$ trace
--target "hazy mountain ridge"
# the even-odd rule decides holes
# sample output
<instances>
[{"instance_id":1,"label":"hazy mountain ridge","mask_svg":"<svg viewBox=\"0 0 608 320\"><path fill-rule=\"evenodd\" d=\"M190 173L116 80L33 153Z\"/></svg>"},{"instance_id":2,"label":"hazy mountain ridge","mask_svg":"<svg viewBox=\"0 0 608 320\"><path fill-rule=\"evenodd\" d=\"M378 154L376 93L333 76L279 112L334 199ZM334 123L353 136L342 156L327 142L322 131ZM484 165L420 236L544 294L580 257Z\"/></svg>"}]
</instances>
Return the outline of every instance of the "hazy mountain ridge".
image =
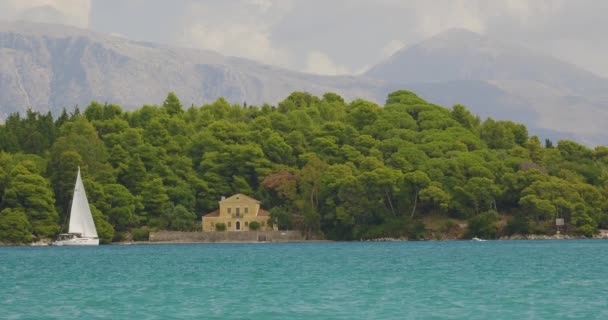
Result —
<instances>
[{"instance_id":1,"label":"hazy mountain ridge","mask_svg":"<svg viewBox=\"0 0 608 320\"><path fill-rule=\"evenodd\" d=\"M398 51L385 61L373 67L364 74L368 76L398 83L425 82L436 82L456 80L519 80L523 79L540 82L563 89L583 90L589 93L595 93L602 92L608 82L607 80L583 69L548 55L538 53L517 45L500 41L469 31L461 29L453 29L439 34L413 46L406 47Z\"/></svg>"},{"instance_id":2,"label":"hazy mountain ridge","mask_svg":"<svg viewBox=\"0 0 608 320\"><path fill-rule=\"evenodd\" d=\"M306 91L319 95L329 91L338 93L347 99L362 98L383 104L387 93L399 89L412 90L429 101L449 107L457 103L463 104L480 116L517 121L526 124L531 133L554 139L569 138L591 144L606 144L608 137L602 126L608 119L608 81L582 69L551 57L533 52L519 46L501 42L469 31L451 30L399 51L361 76L320 76L293 71L241 58L228 57L212 51L172 47L132 40L64 26L20 22L16 23L0 23L0 120L13 112L25 111L30 105L34 110L60 112L62 108L84 107L93 100L118 104L128 110L147 104L159 104L173 90L185 105L200 105L222 97L233 103L275 104L293 91Z\"/></svg>"},{"instance_id":3,"label":"hazy mountain ridge","mask_svg":"<svg viewBox=\"0 0 608 320\"><path fill-rule=\"evenodd\" d=\"M447 31L415 45L401 49L388 59L367 71L366 76L389 82L394 87L405 87L417 92L423 97L436 103L462 103L478 114L503 119L510 119L526 124L533 134L546 134L552 138L573 138L589 144L606 144L608 137L602 126L608 119L608 80L576 66L546 55L534 52L518 45L498 41L470 31L456 29Z\"/></svg>"},{"instance_id":4,"label":"hazy mountain ridge","mask_svg":"<svg viewBox=\"0 0 608 320\"><path fill-rule=\"evenodd\" d=\"M175 91L185 104L200 104L224 97L231 102L252 104L275 103L294 91L308 91L315 94L321 94L328 91L336 91L348 98L358 97L377 100L381 81L350 77L328 77L312 75L291 71L239 58L222 56L216 52L184 48L176 48L129 40L65 26L25 23L0 23L0 117L29 107L43 111L50 110L56 114L64 107L71 108L75 105L86 106L91 100L116 103L127 109L139 107L143 104L156 104L162 102L168 91Z\"/></svg>"}]
</instances>

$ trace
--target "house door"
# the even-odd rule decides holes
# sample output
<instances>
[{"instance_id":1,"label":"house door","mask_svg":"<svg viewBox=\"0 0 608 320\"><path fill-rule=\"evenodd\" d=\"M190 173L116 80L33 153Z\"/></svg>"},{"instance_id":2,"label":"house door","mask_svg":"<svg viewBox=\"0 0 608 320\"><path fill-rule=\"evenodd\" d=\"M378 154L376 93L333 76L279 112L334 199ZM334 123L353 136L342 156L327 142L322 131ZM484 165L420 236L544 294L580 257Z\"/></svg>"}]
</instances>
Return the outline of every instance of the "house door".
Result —
<instances>
[{"instance_id":1,"label":"house door","mask_svg":"<svg viewBox=\"0 0 608 320\"><path fill-rule=\"evenodd\" d=\"M236 222L236 226L235 226L237 231L240 231L241 229L241 225L240 221L238 221Z\"/></svg>"}]
</instances>

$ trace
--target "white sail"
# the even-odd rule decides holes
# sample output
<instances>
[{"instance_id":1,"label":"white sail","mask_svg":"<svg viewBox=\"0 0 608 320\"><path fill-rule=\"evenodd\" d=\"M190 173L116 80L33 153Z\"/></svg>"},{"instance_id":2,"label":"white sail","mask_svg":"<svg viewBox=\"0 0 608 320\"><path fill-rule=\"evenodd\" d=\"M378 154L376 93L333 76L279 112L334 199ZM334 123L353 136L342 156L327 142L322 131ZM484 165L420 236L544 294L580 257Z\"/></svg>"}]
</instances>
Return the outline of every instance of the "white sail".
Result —
<instances>
[{"instance_id":1,"label":"white sail","mask_svg":"<svg viewBox=\"0 0 608 320\"><path fill-rule=\"evenodd\" d=\"M98 236L84 188L80 173L80 168L78 168L78 173L70 212L69 233L75 233L79 234L83 237L97 238Z\"/></svg>"}]
</instances>

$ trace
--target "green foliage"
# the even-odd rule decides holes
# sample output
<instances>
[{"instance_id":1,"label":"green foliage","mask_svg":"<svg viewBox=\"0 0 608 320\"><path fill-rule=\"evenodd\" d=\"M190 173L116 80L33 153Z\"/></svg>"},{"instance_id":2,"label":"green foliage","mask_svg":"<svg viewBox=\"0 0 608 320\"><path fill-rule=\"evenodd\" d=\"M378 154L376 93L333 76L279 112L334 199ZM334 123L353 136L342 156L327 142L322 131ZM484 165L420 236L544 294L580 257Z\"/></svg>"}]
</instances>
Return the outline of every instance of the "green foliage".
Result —
<instances>
[{"instance_id":1,"label":"green foliage","mask_svg":"<svg viewBox=\"0 0 608 320\"><path fill-rule=\"evenodd\" d=\"M98 235L99 239L100 239L100 243L109 243L113 241L115 231L113 226L107 221L107 217L102 214L94 205L91 205L91 210Z\"/></svg>"},{"instance_id":2,"label":"green foliage","mask_svg":"<svg viewBox=\"0 0 608 320\"><path fill-rule=\"evenodd\" d=\"M105 186L105 193L111 198L111 204L106 213L111 224L119 231L124 231L129 227L133 226L138 222L135 215L136 201L135 197L131 194L127 188L119 184L110 184Z\"/></svg>"},{"instance_id":3,"label":"green foliage","mask_svg":"<svg viewBox=\"0 0 608 320\"><path fill-rule=\"evenodd\" d=\"M57 133L57 128L53 122L52 116L50 112L45 115L43 115L38 112L28 109L24 118L17 114L10 115L6 120L4 126L0 127L0 151L16 152L20 152L41 155L54 143Z\"/></svg>"},{"instance_id":4,"label":"green foliage","mask_svg":"<svg viewBox=\"0 0 608 320\"><path fill-rule=\"evenodd\" d=\"M149 239L149 232L150 232L148 228L142 227L144 228L135 228L131 230L131 234L133 242L134 241L148 241Z\"/></svg>"},{"instance_id":5,"label":"green foliage","mask_svg":"<svg viewBox=\"0 0 608 320\"><path fill-rule=\"evenodd\" d=\"M126 241L127 239L127 233L125 232L119 231L115 231L114 236L114 237L112 240L112 242L119 242Z\"/></svg>"},{"instance_id":6,"label":"green foliage","mask_svg":"<svg viewBox=\"0 0 608 320\"><path fill-rule=\"evenodd\" d=\"M431 181L427 174L421 171L408 172L410 173L405 174L404 179L405 179L405 183L409 188L413 190L414 195L413 206L411 216L413 218L417 208L417 204L419 196L420 190L424 189L429 185Z\"/></svg>"},{"instance_id":7,"label":"green foliage","mask_svg":"<svg viewBox=\"0 0 608 320\"><path fill-rule=\"evenodd\" d=\"M409 229L409 239L416 240L421 240L425 239L426 232L427 232L425 224L420 220L414 220Z\"/></svg>"},{"instance_id":8,"label":"green foliage","mask_svg":"<svg viewBox=\"0 0 608 320\"><path fill-rule=\"evenodd\" d=\"M144 205L144 209L147 216L151 218L158 217L166 210L169 209L169 198L166 192L166 189L161 178L156 178L144 183L141 187L142 204Z\"/></svg>"},{"instance_id":9,"label":"green foliage","mask_svg":"<svg viewBox=\"0 0 608 320\"><path fill-rule=\"evenodd\" d=\"M462 105L458 104L453 106L451 113L452 117L464 127L468 129L473 129L478 127L480 123L480 118L475 116L468 110Z\"/></svg>"},{"instance_id":10,"label":"green foliage","mask_svg":"<svg viewBox=\"0 0 608 320\"><path fill-rule=\"evenodd\" d=\"M0 212L0 243L17 244L24 244L31 243L32 239L32 229L25 213L22 209L14 209L6 208Z\"/></svg>"},{"instance_id":11,"label":"green foliage","mask_svg":"<svg viewBox=\"0 0 608 320\"><path fill-rule=\"evenodd\" d=\"M526 235L531 233L531 228L530 228L528 219L523 215L517 215L508 221L503 231L505 235L511 236L515 234Z\"/></svg>"},{"instance_id":12,"label":"green foliage","mask_svg":"<svg viewBox=\"0 0 608 320\"><path fill-rule=\"evenodd\" d=\"M219 231L221 232L226 231L227 227L226 228L226 224L222 223L217 223L215 226L215 231Z\"/></svg>"},{"instance_id":13,"label":"green foliage","mask_svg":"<svg viewBox=\"0 0 608 320\"><path fill-rule=\"evenodd\" d=\"M475 214L487 210L495 209L495 200L500 191L491 179L483 177L473 177L466 182L463 187L455 187L455 189L458 193L459 205L462 211L466 210L463 208L472 208Z\"/></svg>"},{"instance_id":14,"label":"green foliage","mask_svg":"<svg viewBox=\"0 0 608 320\"><path fill-rule=\"evenodd\" d=\"M27 161L23 161L12 168L9 177L9 182L4 191L4 195L2 199L2 204L4 208L18 209L25 213L32 227L32 231L35 236L45 238L51 238L59 232L58 215L54 205L53 193L47 180L41 176L33 172L35 167L34 163Z\"/></svg>"},{"instance_id":15,"label":"green foliage","mask_svg":"<svg viewBox=\"0 0 608 320\"><path fill-rule=\"evenodd\" d=\"M275 206L270 211L269 226L277 226L279 230L287 230L292 229L294 224L293 221L293 216L287 208L282 206Z\"/></svg>"},{"instance_id":16,"label":"green foliage","mask_svg":"<svg viewBox=\"0 0 608 320\"><path fill-rule=\"evenodd\" d=\"M168 223L167 224L166 229L170 230L185 231L192 231L194 222L197 216L181 205L178 205L168 210L166 217Z\"/></svg>"},{"instance_id":17,"label":"green foliage","mask_svg":"<svg viewBox=\"0 0 608 320\"><path fill-rule=\"evenodd\" d=\"M469 238L476 237L487 239L495 239L498 235L498 228L497 223L499 218L497 213L494 211L488 211L472 218L468 222L468 227L466 233L465 238Z\"/></svg>"},{"instance_id":18,"label":"green foliage","mask_svg":"<svg viewBox=\"0 0 608 320\"><path fill-rule=\"evenodd\" d=\"M598 227L602 229L608 229L608 214L604 213L602 214L600 214L598 218Z\"/></svg>"},{"instance_id":19,"label":"green foliage","mask_svg":"<svg viewBox=\"0 0 608 320\"><path fill-rule=\"evenodd\" d=\"M450 195L446 192L439 186L435 185L432 185L428 187L421 190L419 194L419 198L422 203L426 204L429 210L433 210L441 213L445 213L448 211L450 202Z\"/></svg>"},{"instance_id":20,"label":"green foliage","mask_svg":"<svg viewBox=\"0 0 608 320\"><path fill-rule=\"evenodd\" d=\"M169 115L174 115L178 114L183 113L182 107L181 103L178 98L174 92L170 92L167 97L163 104L163 107Z\"/></svg>"},{"instance_id":21,"label":"green foliage","mask_svg":"<svg viewBox=\"0 0 608 320\"><path fill-rule=\"evenodd\" d=\"M255 231L259 230L261 226L259 222L255 221L251 221L253 222L249 223L249 229L253 231Z\"/></svg>"},{"instance_id":22,"label":"green foliage","mask_svg":"<svg viewBox=\"0 0 608 320\"><path fill-rule=\"evenodd\" d=\"M387 237L418 239L435 230L422 222L429 217L469 219L469 236L495 237L499 234L555 233L555 218L565 219L564 231L587 236L608 225L608 148L600 146L594 149L566 140L554 142L529 135L525 126L508 121L482 120L460 104L448 109L428 103L411 92L400 90L389 94L384 107L358 98L349 103L333 92L319 97L303 92L294 92L276 106L264 105L260 107L232 104L221 98L209 104L184 109L176 93L169 93L160 106L146 105L135 111L124 111L117 105L93 102L83 111L63 112L54 123L51 115L28 111L25 115L11 114L0 128L0 207L2 226L15 226L2 241L28 242L30 238L52 237L59 232L72 195L76 169L80 165L102 243L122 239L129 229L134 236L150 229L196 230L202 215L216 209L221 196L240 192L262 200L263 207L271 212L269 224L280 229L298 229L308 236L321 236L341 240ZM495 215L488 212L512 215L503 230L498 230ZM440 228L446 233L456 234L459 228Z\"/></svg>"},{"instance_id":23,"label":"green foliage","mask_svg":"<svg viewBox=\"0 0 608 320\"><path fill-rule=\"evenodd\" d=\"M592 237L595 232L596 228L592 225L588 224L586 224L576 228L576 232L586 237Z\"/></svg>"},{"instance_id":24,"label":"green foliage","mask_svg":"<svg viewBox=\"0 0 608 320\"><path fill-rule=\"evenodd\" d=\"M394 239L400 239L408 237L409 226L411 221L408 217L402 217L400 218L393 218L387 219L384 223L371 226L359 226L355 227L353 238L358 240L379 239L385 238Z\"/></svg>"}]
</instances>

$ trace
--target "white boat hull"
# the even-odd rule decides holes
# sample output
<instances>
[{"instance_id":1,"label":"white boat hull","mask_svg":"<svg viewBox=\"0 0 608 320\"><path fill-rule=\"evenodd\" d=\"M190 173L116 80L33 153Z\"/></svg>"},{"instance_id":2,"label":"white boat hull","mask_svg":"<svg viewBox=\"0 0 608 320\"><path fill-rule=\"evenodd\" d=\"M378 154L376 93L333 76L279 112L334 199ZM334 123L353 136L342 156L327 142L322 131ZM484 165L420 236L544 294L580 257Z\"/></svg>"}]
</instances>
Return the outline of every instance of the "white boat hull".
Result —
<instances>
[{"instance_id":1,"label":"white boat hull","mask_svg":"<svg viewBox=\"0 0 608 320\"><path fill-rule=\"evenodd\" d=\"M57 240L54 244L54 245L59 246L98 246L99 244L99 239L97 238L81 238L77 237L75 238L63 240Z\"/></svg>"}]
</instances>

